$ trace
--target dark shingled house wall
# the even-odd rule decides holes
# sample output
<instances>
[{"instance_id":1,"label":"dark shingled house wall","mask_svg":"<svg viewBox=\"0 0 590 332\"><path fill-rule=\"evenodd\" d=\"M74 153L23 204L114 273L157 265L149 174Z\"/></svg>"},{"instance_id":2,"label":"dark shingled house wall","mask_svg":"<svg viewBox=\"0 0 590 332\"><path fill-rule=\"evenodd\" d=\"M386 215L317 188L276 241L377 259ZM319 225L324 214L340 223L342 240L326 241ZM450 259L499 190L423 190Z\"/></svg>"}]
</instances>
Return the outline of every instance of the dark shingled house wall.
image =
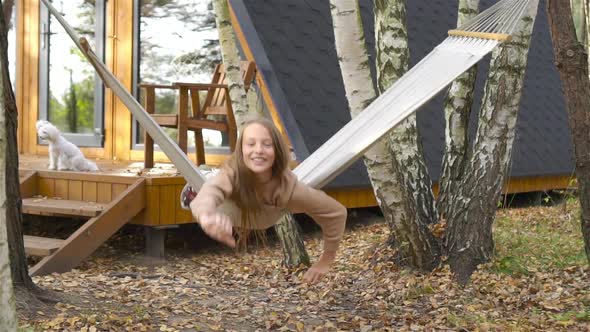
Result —
<instances>
[{"instance_id":1,"label":"dark shingled house wall","mask_svg":"<svg viewBox=\"0 0 590 332\"><path fill-rule=\"evenodd\" d=\"M252 51L256 57L263 54L269 62L265 71L274 75L286 100L285 107L279 112L288 112L298 128L307 150L313 152L350 119L348 108L334 44L334 39L330 14L329 1L305 0L231 0L239 21L252 25L253 29L245 34L249 43L255 33L260 42ZM553 55L545 9L545 1L540 1L528 63L510 170L511 176L570 175L573 167L567 116L559 76L553 64ZM445 0L407 0L408 31L410 42L411 66L415 64L444 39L448 30L456 27L457 2ZM444 122L442 110L444 91L420 109L418 113L418 122L430 174L436 182L439 176L444 140ZM335 179L328 187L335 188L350 188L367 187L369 183L365 168L361 162L357 162L348 170ZM361 12L371 61L374 61L374 42L372 1L361 0ZM472 109L477 113L487 72L489 56L479 63L476 101ZM481 8L487 8L497 1L481 0Z\"/></svg>"}]
</instances>

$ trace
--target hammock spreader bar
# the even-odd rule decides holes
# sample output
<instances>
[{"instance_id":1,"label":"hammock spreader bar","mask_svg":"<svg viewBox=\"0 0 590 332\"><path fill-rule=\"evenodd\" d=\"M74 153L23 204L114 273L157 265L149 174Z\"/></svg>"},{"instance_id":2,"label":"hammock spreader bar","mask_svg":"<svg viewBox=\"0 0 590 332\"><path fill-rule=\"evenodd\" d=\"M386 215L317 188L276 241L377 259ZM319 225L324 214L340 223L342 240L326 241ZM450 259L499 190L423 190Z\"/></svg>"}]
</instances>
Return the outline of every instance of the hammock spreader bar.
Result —
<instances>
[{"instance_id":1,"label":"hammock spreader bar","mask_svg":"<svg viewBox=\"0 0 590 332\"><path fill-rule=\"evenodd\" d=\"M469 31L453 29L448 31L448 35L450 36L467 37L471 38L488 39L496 40L502 42L507 42L511 40L511 35L506 34L492 33Z\"/></svg>"}]
</instances>

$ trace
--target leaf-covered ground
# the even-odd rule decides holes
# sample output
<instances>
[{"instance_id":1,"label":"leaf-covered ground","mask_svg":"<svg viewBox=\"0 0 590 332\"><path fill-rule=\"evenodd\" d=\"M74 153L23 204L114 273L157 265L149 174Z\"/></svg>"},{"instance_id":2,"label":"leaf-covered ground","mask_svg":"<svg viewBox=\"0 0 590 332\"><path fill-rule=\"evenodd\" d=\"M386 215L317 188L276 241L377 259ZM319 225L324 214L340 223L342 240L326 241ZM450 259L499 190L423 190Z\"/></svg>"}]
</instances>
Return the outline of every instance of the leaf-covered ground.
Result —
<instances>
[{"instance_id":1,"label":"leaf-covered ground","mask_svg":"<svg viewBox=\"0 0 590 332\"><path fill-rule=\"evenodd\" d=\"M25 330L105 331L369 331L472 330L476 331L535 330L590 331L590 282L577 220L577 207L563 204L558 206L500 210L495 227L497 257L495 261L481 268L465 288L455 284L446 268L427 274L401 269L390 262L391 252L383 247L388 232L380 217L364 211L352 215L339 257L328 279L316 285L301 283L302 271L288 271L281 267L282 250L274 243L239 254L211 244L197 250L185 241L203 242L200 232L182 232L184 237L168 247L166 262L141 256L140 240L120 232L79 268L67 273L33 278L39 286L54 293L61 302L43 306L32 306L17 298L21 327ZM306 243L310 256L317 257L320 248L319 233L306 232Z\"/></svg>"}]
</instances>

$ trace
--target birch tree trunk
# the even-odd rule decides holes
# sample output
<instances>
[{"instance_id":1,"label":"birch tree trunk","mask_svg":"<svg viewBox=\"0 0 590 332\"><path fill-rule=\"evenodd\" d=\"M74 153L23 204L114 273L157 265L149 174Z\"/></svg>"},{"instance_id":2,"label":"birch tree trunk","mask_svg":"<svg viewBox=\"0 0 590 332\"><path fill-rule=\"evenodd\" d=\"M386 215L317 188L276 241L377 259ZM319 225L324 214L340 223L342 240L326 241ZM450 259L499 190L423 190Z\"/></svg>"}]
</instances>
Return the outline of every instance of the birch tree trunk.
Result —
<instances>
[{"instance_id":1,"label":"birch tree trunk","mask_svg":"<svg viewBox=\"0 0 590 332\"><path fill-rule=\"evenodd\" d=\"M7 32L12 28L12 24L11 19L13 11L14 5L14 0L4 0L3 2L2 9L4 17L6 29L6 33Z\"/></svg>"},{"instance_id":2,"label":"birch tree trunk","mask_svg":"<svg viewBox=\"0 0 590 332\"><path fill-rule=\"evenodd\" d=\"M450 198L453 203L449 215L446 241L450 266L457 280L461 283L466 283L479 264L489 261L492 256L494 247L492 229L496 207L506 175L508 164L510 160L515 129L526 65L529 45L537 10L538 1L532 1L520 22L511 42L505 44L493 51L491 63L479 117L478 128L472 153L465 171L465 176L457 190Z\"/></svg>"},{"instance_id":3,"label":"birch tree trunk","mask_svg":"<svg viewBox=\"0 0 590 332\"><path fill-rule=\"evenodd\" d=\"M438 265L440 257L440 245L429 229L429 225L437 222L437 215L431 181L424 160L415 115L411 115L390 132L389 141L390 149L393 156L393 167L396 180L401 190L400 198L390 206L393 215L392 230L396 246L402 253L406 253L410 265L425 270L430 270ZM377 84L380 93L388 88L408 70L409 54L407 38L405 1L401 0L376 0L374 5L376 46Z\"/></svg>"},{"instance_id":4,"label":"birch tree trunk","mask_svg":"<svg viewBox=\"0 0 590 332\"><path fill-rule=\"evenodd\" d=\"M216 24L218 28L222 59L226 70L226 79L232 104L233 112L235 116L237 126L240 127L249 117L247 96L241 75L240 66L240 60L236 39L231 22L228 0L213 0L213 4L216 15Z\"/></svg>"},{"instance_id":5,"label":"birch tree trunk","mask_svg":"<svg viewBox=\"0 0 590 332\"><path fill-rule=\"evenodd\" d=\"M306 251L299 226L290 213L287 213L275 226L275 231L280 241L284 258L282 264L290 268L294 268L301 265L310 266L310 258Z\"/></svg>"},{"instance_id":6,"label":"birch tree trunk","mask_svg":"<svg viewBox=\"0 0 590 332\"><path fill-rule=\"evenodd\" d=\"M227 83L237 126L241 127L248 117L259 115L255 104L251 108L248 104L248 97L242 80L240 68L240 58L236 40L230 17L229 4L227 0L213 0L214 9L216 14L216 22L219 33L219 37L223 62L226 67ZM275 226L275 230L283 247L284 256L284 264L289 267L296 267L303 263L309 265L310 260L305 248L303 239L292 215L288 212Z\"/></svg>"},{"instance_id":7,"label":"birch tree trunk","mask_svg":"<svg viewBox=\"0 0 590 332\"><path fill-rule=\"evenodd\" d=\"M331 10L335 39L335 44L351 116L355 117L362 111L375 99L376 95L371 77L368 55L365 42L363 27L358 4L358 0L331 0ZM394 230L394 215L397 215L396 221L398 224L403 213L400 203L402 196L401 186L397 179L387 137L384 137L376 142L364 155L364 162L367 169L376 199L383 213L384 218L390 229Z\"/></svg>"},{"instance_id":8,"label":"birch tree trunk","mask_svg":"<svg viewBox=\"0 0 590 332\"><path fill-rule=\"evenodd\" d=\"M587 11L588 0L570 0L571 10L571 16L573 19L573 24L575 28L575 32L577 37L577 40L583 44L583 45L588 46L587 35Z\"/></svg>"},{"instance_id":9,"label":"birch tree trunk","mask_svg":"<svg viewBox=\"0 0 590 332\"><path fill-rule=\"evenodd\" d=\"M264 111L263 100L259 89L257 85L252 84L249 89L247 93L247 98L248 110L249 114L252 114L258 117L264 117Z\"/></svg>"},{"instance_id":10,"label":"birch tree trunk","mask_svg":"<svg viewBox=\"0 0 590 332\"><path fill-rule=\"evenodd\" d=\"M11 278L11 271L9 257L9 246L7 232L7 206L6 202L7 192L6 178L7 174L6 170L7 150L7 129L6 113L10 111L7 106L7 102L5 96L5 92L0 100L0 309L0 329L3 331L16 331L17 324L13 288L13 284ZM10 81L3 78L8 75L7 56L5 47L0 51L2 60L0 64L0 87L2 92L12 89L10 85L6 86ZM6 40L6 27L2 16L0 24L0 33L3 42ZM5 46L8 44L1 44Z\"/></svg>"},{"instance_id":11,"label":"birch tree trunk","mask_svg":"<svg viewBox=\"0 0 590 332\"><path fill-rule=\"evenodd\" d=\"M6 224L6 176L6 148L7 142L5 114L6 110L4 98L0 98L0 309L0 329L3 331L15 331L17 326L13 288L13 284L11 278L11 273L9 257L9 249ZM0 81L2 89L5 89L4 80ZM6 68L0 68L0 73L3 73Z\"/></svg>"},{"instance_id":12,"label":"birch tree trunk","mask_svg":"<svg viewBox=\"0 0 590 332\"><path fill-rule=\"evenodd\" d=\"M590 132L590 81L588 75L588 58L583 45L577 41L573 22L570 15L569 0L549 0L547 4L547 11L550 25L551 35L554 47L555 62L561 78L567 107L569 124L572 135L579 195L581 206L581 228L585 246L585 250L588 261L590 264L590 145L588 133Z\"/></svg>"},{"instance_id":13,"label":"birch tree trunk","mask_svg":"<svg viewBox=\"0 0 590 332\"><path fill-rule=\"evenodd\" d=\"M572 15L578 41L582 43L586 52L587 56L590 55L590 31L589 27L590 21L590 0L570 0Z\"/></svg>"},{"instance_id":14,"label":"birch tree trunk","mask_svg":"<svg viewBox=\"0 0 590 332\"><path fill-rule=\"evenodd\" d=\"M29 275L24 247L22 229L22 205L18 172L19 160L17 141L17 132L18 114L16 106L15 98L10 81L8 58L7 51L8 47L7 34L7 26L3 18L0 22L0 66L2 69L1 78L3 86L2 91L2 98L4 103L5 125L7 138L6 155L6 225L8 234L11 274L13 285L25 288L27 290L37 292L41 290L34 284ZM5 5L10 4L6 1L3 6L5 15L10 18L12 14L7 14Z\"/></svg>"},{"instance_id":15,"label":"birch tree trunk","mask_svg":"<svg viewBox=\"0 0 590 332\"><path fill-rule=\"evenodd\" d=\"M448 197L449 193L454 192L456 186L464 174L465 162L467 154L468 142L468 127L477 71L477 66L475 65L456 79L451 85L448 91L444 104L445 124L445 148L443 158L441 175L439 181L439 191L437 204L439 214L444 221L448 213L449 204ZM457 25L458 27L477 15L478 13L479 0L460 0L459 3Z\"/></svg>"}]
</instances>

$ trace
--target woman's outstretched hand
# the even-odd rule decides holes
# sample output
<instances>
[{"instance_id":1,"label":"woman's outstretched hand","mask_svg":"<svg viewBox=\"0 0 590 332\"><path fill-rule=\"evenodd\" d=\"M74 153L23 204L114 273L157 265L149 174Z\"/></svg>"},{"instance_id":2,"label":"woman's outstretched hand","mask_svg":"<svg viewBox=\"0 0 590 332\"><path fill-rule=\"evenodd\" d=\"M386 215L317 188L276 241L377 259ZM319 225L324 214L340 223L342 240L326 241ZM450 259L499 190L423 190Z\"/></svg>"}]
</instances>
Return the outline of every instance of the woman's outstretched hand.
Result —
<instances>
[{"instance_id":1,"label":"woman's outstretched hand","mask_svg":"<svg viewBox=\"0 0 590 332\"><path fill-rule=\"evenodd\" d=\"M232 235L232 224L229 217L225 214L213 212L214 213L204 214L198 217L199 223L204 232L210 237L233 248L236 246L235 241Z\"/></svg>"},{"instance_id":2,"label":"woman's outstretched hand","mask_svg":"<svg viewBox=\"0 0 590 332\"><path fill-rule=\"evenodd\" d=\"M336 252L330 252L324 252L318 261L309 268L304 275L304 280L311 284L319 282L329 271L332 264L335 260Z\"/></svg>"}]
</instances>

